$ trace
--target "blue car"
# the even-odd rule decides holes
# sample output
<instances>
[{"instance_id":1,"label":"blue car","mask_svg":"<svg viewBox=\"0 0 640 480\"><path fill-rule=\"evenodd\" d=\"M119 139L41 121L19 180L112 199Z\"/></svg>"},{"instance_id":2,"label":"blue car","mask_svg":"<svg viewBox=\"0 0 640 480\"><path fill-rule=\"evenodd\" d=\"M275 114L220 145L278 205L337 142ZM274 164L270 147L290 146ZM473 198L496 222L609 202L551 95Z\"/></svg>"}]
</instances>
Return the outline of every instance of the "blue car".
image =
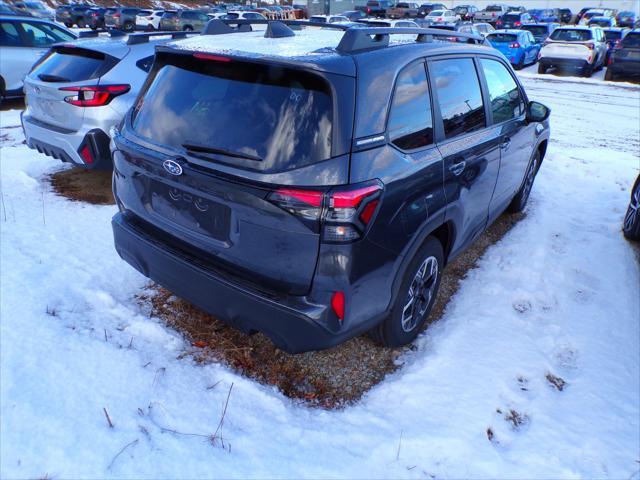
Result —
<instances>
[{"instance_id":1,"label":"blue car","mask_svg":"<svg viewBox=\"0 0 640 480\"><path fill-rule=\"evenodd\" d=\"M537 62L538 54L541 48L540 44L536 42L534 36L530 31L510 29L508 30L498 30L486 36L486 40L491 44L491 46L501 52L513 66L516 69L520 69L527 65L533 64Z\"/></svg>"}]
</instances>

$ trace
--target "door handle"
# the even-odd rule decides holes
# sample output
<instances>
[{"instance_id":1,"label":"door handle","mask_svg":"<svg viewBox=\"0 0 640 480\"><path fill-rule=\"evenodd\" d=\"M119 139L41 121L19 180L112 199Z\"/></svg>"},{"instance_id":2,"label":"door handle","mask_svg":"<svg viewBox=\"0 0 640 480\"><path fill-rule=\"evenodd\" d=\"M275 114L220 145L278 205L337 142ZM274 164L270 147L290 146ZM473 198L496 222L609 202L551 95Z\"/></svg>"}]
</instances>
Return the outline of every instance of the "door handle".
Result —
<instances>
[{"instance_id":1,"label":"door handle","mask_svg":"<svg viewBox=\"0 0 640 480\"><path fill-rule=\"evenodd\" d=\"M453 173L456 177L457 176L461 175L464 170L466 166L466 163L467 162L464 161L454 164L449 167L449 171Z\"/></svg>"},{"instance_id":2,"label":"door handle","mask_svg":"<svg viewBox=\"0 0 640 480\"><path fill-rule=\"evenodd\" d=\"M502 150L506 150L510 147L511 141L511 139L510 138L506 138L500 145L500 147Z\"/></svg>"}]
</instances>

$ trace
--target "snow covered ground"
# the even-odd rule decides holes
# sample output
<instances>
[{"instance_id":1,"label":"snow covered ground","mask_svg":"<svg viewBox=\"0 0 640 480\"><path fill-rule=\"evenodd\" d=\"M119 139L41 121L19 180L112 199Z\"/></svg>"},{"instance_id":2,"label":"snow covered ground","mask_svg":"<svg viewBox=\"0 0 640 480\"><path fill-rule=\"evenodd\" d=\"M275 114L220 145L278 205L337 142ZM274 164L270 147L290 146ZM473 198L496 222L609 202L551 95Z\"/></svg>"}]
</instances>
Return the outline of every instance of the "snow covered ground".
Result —
<instances>
[{"instance_id":1,"label":"snow covered ground","mask_svg":"<svg viewBox=\"0 0 640 480\"><path fill-rule=\"evenodd\" d=\"M359 404L336 412L297 406L275 390L246 379L219 365L197 365L188 358L175 359L185 349L181 337L141 310L133 298L148 282L118 258L113 248L109 221L116 208L74 203L54 195L43 178L62 165L23 146L18 111L1 112L1 161L0 478L228 478L232 477L393 478L638 478L640 466L640 273L637 251L623 239L620 229L631 186L640 166L640 88L588 80L541 78L526 70L523 75L530 96L552 107L552 142L533 191L527 216L487 253L465 280L440 321L419 338L416 351L403 355L404 366L367 394ZM233 385L224 424L213 442L229 389ZM561 392L550 385L548 373L567 381ZM109 427L103 409L108 412L114 428Z\"/></svg>"}]
</instances>

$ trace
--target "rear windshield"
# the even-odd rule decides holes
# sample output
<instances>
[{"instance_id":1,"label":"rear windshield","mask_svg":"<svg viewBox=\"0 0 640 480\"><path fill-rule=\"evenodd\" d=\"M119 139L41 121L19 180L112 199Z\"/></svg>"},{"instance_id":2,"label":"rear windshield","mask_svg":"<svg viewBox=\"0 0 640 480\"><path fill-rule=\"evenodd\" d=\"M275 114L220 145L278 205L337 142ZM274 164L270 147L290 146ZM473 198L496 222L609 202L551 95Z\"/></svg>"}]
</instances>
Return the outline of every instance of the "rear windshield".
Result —
<instances>
[{"instance_id":1,"label":"rear windshield","mask_svg":"<svg viewBox=\"0 0 640 480\"><path fill-rule=\"evenodd\" d=\"M616 40L620 39L622 35L622 31L605 31L604 34L605 34L605 38L607 41Z\"/></svg>"},{"instance_id":2,"label":"rear windshield","mask_svg":"<svg viewBox=\"0 0 640 480\"><path fill-rule=\"evenodd\" d=\"M78 48L56 47L51 49L43 61L35 67L31 75L36 77L43 81L50 82L75 82L98 78L103 75L117 63L116 58L97 52Z\"/></svg>"},{"instance_id":3,"label":"rear windshield","mask_svg":"<svg viewBox=\"0 0 640 480\"><path fill-rule=\"evenodd\" d=\"M517 41L517 35L511 34L494 33L489 35L488 38L490 42L498 43L509 42L513 42Z\"/></svg>"},{"instance_id":4,"label":"rear windshield","mask_svg":"<svg viewBox=\"0 0 640 480\"><path fill-rule=\"evenodd\" d=\"M147 16L152 15L153 12L148 10L143 10L139 12L138 11L137 16Z\"/></svg>"},{"instance_id":5,"label":"rear windshield","mask_svg":"<svg viewBox=\"0 0 640 480\"><path fill-rule=\"evenodd\" d=\"M503 21L519 21L520 19L520 14L507 14L503 16Z\"/></svg>"},{"instance_id":6,"label":"rear windshield","mask_svg":"<svg viewBox=\"0 0 640 480\"><path fill-rule=\"evenodd\" d=\"M553 40L559 41L576 42L582 42L587 41L592 39L592 34L590 30L555 29L549 37Z\"/></svg>"},{"instance_id":7,"label":"rear windshield","mask_svg":"<svg viewBox=\"0 0 640 480\"><path fill-rule=\"evenodd\" d=\"M497 5L488 5L486 9L487 12L495 12L502 11L502 7Z\"/></svg>"},{"instance_id":8,"label":"rear windshield","mask_svg":"<svg viewBox=\"0 0 640 480\"><path fill-rule=\"evenodd\" d=\"M625 37L621 42L623 46L628 47L633 47L635 48L640 47L640 33L630 33L625 36Z\"/></svg>"},{"instance_id":9,"label":"rear windshield","mask_svg":"<svg viewBox=\"0 0 640 480\"><path fill-rule=\"evenodd\" d=\"M190 56L180 56L160 68L134 113L133 128L137 134L159 144L170 146L181 151L204 152L200 155L217 162L268 172L289 170L330 158L332 130L332 99L327 85L322 79L310 73L273 66L263 67L252 64L197 60Z\"/></svg>"},{"instance_id":10,"label":"rear windshield","mask_svg":"<svg viewBox=\"0 0 640 480\"><path fill-rule=\"evenodd\" d=\"M539 36L546 35L548 31L547 27L543 26L542 26L525 25L520 28L524 30L531 32L534 36Z\"/></svg>"},{"instance_id":11,"label":"rear windshield","mask_svg":"<svg viewBox=\"0 0 640 480\"><path fill-rule=\"evenodd\" d=\"M311 21L318 22L326 23L327 21L326 17L320 16L312 16L310 19Z\"/></svg>"}]
</instances>

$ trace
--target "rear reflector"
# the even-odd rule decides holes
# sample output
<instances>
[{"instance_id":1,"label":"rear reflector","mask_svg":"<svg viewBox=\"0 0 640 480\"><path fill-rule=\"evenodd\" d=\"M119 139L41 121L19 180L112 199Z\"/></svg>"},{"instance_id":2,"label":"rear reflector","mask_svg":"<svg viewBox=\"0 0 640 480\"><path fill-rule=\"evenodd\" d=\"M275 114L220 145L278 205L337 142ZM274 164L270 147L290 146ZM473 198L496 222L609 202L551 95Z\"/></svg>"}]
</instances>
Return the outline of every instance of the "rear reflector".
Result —
<instances>
[{"instance_id":1,"label":"rear reflector","mask_svg":"<svg viewBox=\"0 0 640 480\"><path fill-rule=\"evenodd\" d=\"M80 153L80 154L82 158L85 162L87 164L92 164L93 162L93 156L90 149L89 144L87 143L81 148Z\"/></svg>"},{"instance_id":2,"label":"rear reflector","mask_svg":"<svg viewBox=\"0 0 640 480\"><path fill-rule=\"evenodd\" d=\"M331 305L332 309L340 321L344 321L345 305L345 297L344 292L338 291L333 293L331 300Z\"/></svg>"}]
</instances>

